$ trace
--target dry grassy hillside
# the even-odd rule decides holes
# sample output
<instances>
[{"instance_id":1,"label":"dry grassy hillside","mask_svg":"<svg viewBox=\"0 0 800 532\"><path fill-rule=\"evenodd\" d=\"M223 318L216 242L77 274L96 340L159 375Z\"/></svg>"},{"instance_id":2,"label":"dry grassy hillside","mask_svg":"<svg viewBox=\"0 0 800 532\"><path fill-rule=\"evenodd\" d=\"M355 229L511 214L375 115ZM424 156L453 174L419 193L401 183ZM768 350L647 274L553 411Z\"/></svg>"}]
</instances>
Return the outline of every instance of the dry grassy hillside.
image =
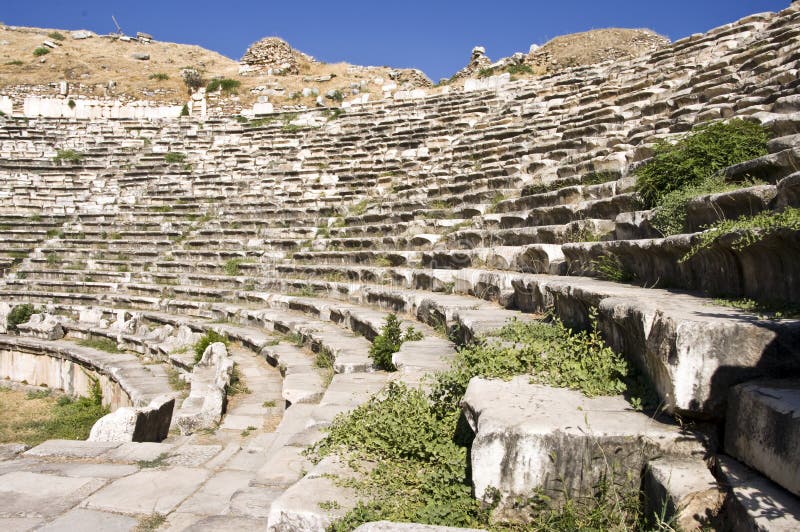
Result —
<instances>
[{"instance_id":1,"label":"dry grassy hillside","mask_svg":"<svg viewBox=\"0 0 800 532\"><path fill-rule=\"evenodd\" d=\"M302 55L296 74L269 75L265 72L240 75L237 61L198 46L154 41L150 43L123 41L111 36L100 36L79 40L72 38L68 30L0 26L0 91L26 85L25 93L57 94L58 81L70 82L70 94L91 97L111 96L131 100L148 100L176 104L184 102L188 94L180 73L185 68L194 68L201 72L205 81L218 77L230 78L241 82L235 93L221 96L243 106L250 106L261 95L268 95L270 101L278 105L315 105L316 95L299 96L302 89L315 89L321 96L334 90L346 98L357 92L372 92L372 100L381 97L381 80L388 82L397 71L384 67L358 67L346 63L324 64ZM571 66L589 64L610 59L625 59L653 51L670 43L667 39L648 30L606 29L559 37L527 55L524 62L532 68L515 73L519 78L550 73ZM429 85L428 80L410 76L401 84L405 88ZM39 56L34 54L46 39L60 45ZM147 54L148 60L136 59L136 54ZM325 100L328 105L336 105L336 100ZM115 82L112 90L107 89L109 82Z\"/></svg>"},{"instance_id":2,"label":"dry grassy hillside","mask_svg":"<svg viewBox=\"0 0 800 532\"><path fill-rule=\"evenodd\" d=\"M146 99L158 101L180 101L185 99L186 91L179 72L185 67L201 68L210 76L236 76L238 68L236 62L215 52L196 46L162 42L143 43L122 41L101 36L80 40L71 39L68 31L59 30L66 38L60 41L47 36L57 30L0 27L0 42L7 43L0 46L0 89L17 85L41 85L64 80L82 86L77 93L102 97L104 88L110 80L116 83L115 95L123 95L135 99ZM46 39L62 45L39 58L34 52ZM146 54L151 57L145 61L135 59L132 54ZM167 80L155 79L155 74L166 74Z\"/></svg>"},{"instance_id":3,"label":"dry grassy hillside","mask_svg":"<svg viewBox=\"0 0 800 532\"><path fill-rule=\"evenodd\" d=\"M94 97L109 95L124 98L176 103L184 102L188 94L180 73L185 68L196 68L207 82L216 76L238 80L241 84L233 97L245 105L251 105L257 98L258 92L250 92L256 87L277 89L280 94L271 94L269 100L278 104L313 105L316 97L291 97L304 88L316 88L321 95L336 89L346 94L352 83L366 85L377 77L388 81L391 69L383 67L354 67L345 63L327 64L312 60L301 61L298 75L269 75L262 73L240 76L237 61L197 46L154 41L150 43L127 42L108 36L100 36L79 40L72 38L68 30L59 30L0 26L0 90L23 85L45 86L63 81L71 82L70 93ZM47 40L61 45L38 57L33 53ZM107 93L106 88L110 80L117 84L112 93ZM368 92L380 92L380 88L374 85L363 89ZM134 54L148 54L149 60L135 59ZM333 75L330 81L318 81L314 78ZM40 92L52 93L56 90L52 86L49 91L40 88ZM53 34L63 36L63 40L53 39Z\"/></svg>"}]
</instances>

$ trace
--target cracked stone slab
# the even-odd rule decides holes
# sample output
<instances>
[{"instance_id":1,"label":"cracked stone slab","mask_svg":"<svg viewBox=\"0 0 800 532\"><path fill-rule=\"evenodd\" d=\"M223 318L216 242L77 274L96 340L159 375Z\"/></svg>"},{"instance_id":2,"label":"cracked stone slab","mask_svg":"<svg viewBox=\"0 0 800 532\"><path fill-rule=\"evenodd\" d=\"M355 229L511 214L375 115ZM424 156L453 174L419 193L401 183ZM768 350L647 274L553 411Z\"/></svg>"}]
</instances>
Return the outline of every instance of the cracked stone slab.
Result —
<instances>
[{"instance_id":1,"label":"cracked stone slab","mask_svg":"<svg viewBox=\"0 0 800 532\"><path fill-rule=\"evenodd\" d=\"M187 444L173 450L166 462L170 465L174 466L195 467L201 466L216 456L223 448L221 445L199 445Z\"/></svg>"},{"instance_id":2,"label":"cracked stone slab","mask_svg":"<svg viewBox=\"0 0 800 532\"><path fill-rule=\"evenodd\" d=\"M84 508L127 514L150 514L155 512L165 514L171 512L185 499L197 490L207 479L210 473L206 470L183 467L176 467L164 470L146 470L115 481L88 498L83 504Z\"/></svg>"},{"instance_id":3,"label":"cracked stone slab","mask_svg":"<svg viewBox=\"0 0 800 532\"><path fill-rule=\"evenodd\" d=\"M223 471L213 476L196 492L178 507L177 512L208 516L225 514L229 512L231 499L236 492L243 488L247 487L254 474L250 472L238 471Z\"/></svg>"},{"instance_id":4,"label":"cracked stone slab","mask_svg":"<svg viewBox=\"0 0 800 532\"><path fill-rule=\"evenodd\" d=\"M121 444L118 442L93 442L78 440L49 440L25 452L23 456L34 457L63 458L81 458L85 459L98 457L113 449L117 448Z\"/></svg>"},{"instance_id":5,"label":"cracked stone slab","mask_svg":"<svg viewBox=\"0 0 800 532\"><path fill-rule=\"evenodd\" d=\"M135 530L138 523L137 519L127 516L117 514L77 508L70 511L37 530L43 532L72 532L82 530L93 530L107 532L125 532Z\"/></svg>"},{"instance_id":6,"label":"cracked stone slab","mask_svg":"<svg viewBox=\"0 0 800 532\"><path fill-rule=\"evenodd\" d=\"M71 508L104 485L107 480L89 477L77 478L22 471L15 471L0 476L0 492L2 500L0 507L0 517L13 517L44 518L53 517Z\"/></svg>"}]
</instances>

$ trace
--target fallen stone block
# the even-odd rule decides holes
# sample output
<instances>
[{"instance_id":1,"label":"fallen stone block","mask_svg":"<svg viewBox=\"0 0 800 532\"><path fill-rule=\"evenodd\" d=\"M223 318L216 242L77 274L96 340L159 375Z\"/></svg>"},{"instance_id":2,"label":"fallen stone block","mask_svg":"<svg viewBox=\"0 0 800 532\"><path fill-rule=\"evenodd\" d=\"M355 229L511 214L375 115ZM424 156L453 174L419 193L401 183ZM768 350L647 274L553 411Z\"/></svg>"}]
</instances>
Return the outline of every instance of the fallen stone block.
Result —
<instances>
[{"instance_id":1,"label":"fallen stone block","mask_svg":"<svg viewBox=\"0 0 800 532\"><path fill-rule=\"evenodd\" d=\"M21 334L45 340L57 340L65 337L65 332L58 317L47 314L32 314L28 322L18 325L17 327Z\"/></svg>"},{"instance_id":2,"label":"fallen stone block","mask_svg":"<svg viewBox=\"0 0 800 532\"><path fill-rule=\"evenodd\" d=\"M475 497L486 501L494 490L498 490L503 501L529 496L534 490L540 489L556 503L563 501L565 492L574 498L591 497L597 485L606 477L619 485L638 490L645 463L657 456L690 456L703 452L697 439L690 434L682 433L679 427L657 421L631 407L622 397L586 397L580 392L529 383L531 377L522 375L507 381L472 378L461 404L466 419L475 433L471 454L472 471Z\"/></svg>"},{"instance_id":3,"label":"fallen stone block","mask_svg":"<svg viewBox=\"0 0 800 532\"><path fill-rule=\"evenodd\" d=\"M800 380L766 380L745 383L733 388L729 397L725 429L724 447L726 452L763 474L792 493L800 496L800 453L797 448L800 443Z\"/></svg>"},{"instance_id":4,"label":"fallen stone block","mask_svg":"<svg viewBox=\"0 0 800 532\"><path fill-rule=\"evenodd\" d=\"M174 397L164 395L153 399L147 407L141 408L122 407L96 421L90 432L89 441L124 442L159 442L166 438L168 434L175 402Z\"/></svg>"}]
</instances>

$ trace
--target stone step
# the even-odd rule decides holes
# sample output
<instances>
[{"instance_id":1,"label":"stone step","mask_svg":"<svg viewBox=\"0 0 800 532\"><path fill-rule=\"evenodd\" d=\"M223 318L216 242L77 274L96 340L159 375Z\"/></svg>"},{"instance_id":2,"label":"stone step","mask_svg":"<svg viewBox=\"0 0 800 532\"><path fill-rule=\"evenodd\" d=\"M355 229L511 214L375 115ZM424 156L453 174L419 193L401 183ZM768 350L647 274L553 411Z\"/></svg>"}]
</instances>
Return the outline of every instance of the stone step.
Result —
<instances>
[{"instance_id":1,"label":"stone step","mask_svg":"<svg viewBox=\"0 0 800 532\"><path fill-rule=\"evenodd\" d=\"M514 498L537 489L558 501L567 493L576 498L592 495L602 478L613 479L614 484L638 488L647 460L662 456L691 458L702 456L704 449L698 440L683 432L677 425L660 422L632 409L629 403L620 397L585 397L581 392L530 384L530 377L522 375L507 381L472 378L461 402L463 412L475 436L471 449L470 458L475 497L488 501L492 488L499 490L503 506L513 503Z\"/></svg>"}]
</instances>

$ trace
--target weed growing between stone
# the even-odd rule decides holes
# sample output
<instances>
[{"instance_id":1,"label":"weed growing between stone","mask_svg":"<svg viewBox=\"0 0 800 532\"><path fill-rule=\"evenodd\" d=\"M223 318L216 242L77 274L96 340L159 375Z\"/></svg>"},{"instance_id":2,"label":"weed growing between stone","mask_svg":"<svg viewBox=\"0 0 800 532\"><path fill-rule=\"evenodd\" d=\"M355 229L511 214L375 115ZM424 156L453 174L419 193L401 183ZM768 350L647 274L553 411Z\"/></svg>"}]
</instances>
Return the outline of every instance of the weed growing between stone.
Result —
<instances>
[{"instance_id":1,"label":"weed growing between stone","mask_svg":"<svg viewBox=\"0 0 800 532\"><path fill-rule=\"evenodd\" d=\"M651 222L654 227L665 236L684 233L686 229L687 207L691 199L704 195L720 193L741 188L742 184L727 184L721 176L711 176L697 183L667 193L662 196L654 213ZM748 186L757 184L755 181L744 184Z\"/></svg>"},{"instance_id":2,"label":"weed growing between stone","mask_svg":"<svg viewBox=\"0 0 800 532\"><path fill-rule=\"evenodd\" d=\"M720 298L714 300L714 304L733 308L755 314L761 319L800 319L800 305L787 305L782 303L772 304L752 300L747 298L739 299L730 299Z\"/></svg>"},{"instance_id":3,"label":"weed growing between stone","mask_svg":"<svg viewBox=\"0 0 800 532\"><path fill-rule=\"evenodd\" d=\"M195 355L195 363L198 363L202 358L203 354L208 346L214 343L220 342L225 344L227 348L229 341L227 337L213 330L208 330L195 344L193 348Z\"/></svg>"},{"instance_id":4,"label":"weed growing between stone","mask_svg":"<svg viewBox=\"0 0 800 532\"><path fill-rule=\"evenodd\" d=\"M725 168L767 154L767 134L760 125L735 118L727 122L717 122L696 127L691 133L672 144L664 140L657 142L653 159L635 170L637 192L646 205L651 208L659 206L666 194L699 184L717 174Z\"/></svg>"},{"instance_id":5,"label":"weed growing between stone","mask_svg":"<svg viewBox=\"0 0 800 532\"><path fill-rule=\"evenodd\" d=\"M771 234L781 231L800 231L800 208L789 208L781 212L764 212L756 215L744 217L734 220L725 220L715 223L704 231L700 236L700 242L694 246L681 260L682 263L703 250L710 248L724 236L730 234L736 234L731 244L734 250L742 250L760 241Z\"/></svg>"},{"instance_id":6,"label":"weed growing between stone","mask_svg":"<svg viewBox=\"0 0 800 532\"><path fill-rule=\"evenodd\" d=\"M641 513L638 494L610 484L599 486L592 501L569 501L562 507L549 509L544 497L533 494L530 500L520 502L520 514L529 514L527 522L496 522L491 514L496 504L483 504L472 497L468 458L472 434L462 418L459 404L470 378L477 376L506 379L521 374L530 374L533 382L580 390L587 395L614 395L624 392L630 371L625 360L606 346L596 328L596 315L592 315L593 329L575 333L558 322L511 322L497 332L494 337L460 349L450 370L437 374L430 393L393 382L381 393L348 414L338 416L329 428L329 434L307 453L316 462L329 455L339 455L361 474L354 479L337 481L354 489L369 502L363 502L330 527L334 531L351 530L364 522L386 520L463 527L477 527L503 530L600 530L640 528ZM360 464L370 464L369 469L360 469Z\"/></svg>"},{"instance_id":7,"label":"weed growing between stone","mask_svg":"<svg viewBox=\"0 0 800 532\"><path fill-rule=\"evenodd\" d=\"M80 340L76 342L79 345L103 351L114 354L123 352L118 347L116 342L109 338L96 338L92 339Z\"/></svg>"},{"instance_id":8,"label":"weed growing between stone","mask_svg":"<svg viewBox=\"0 0 800 532\"><path fill-rule=\"evenodd\" d=\"M392 354L396 353L404 342L409 341L417 341L423 339L423 334L409 326L404 334L402 331L401 325L395 313L390 313L386 318L386 322L379 335L375 337L369 351L369 355L377 368L389 371L396 371L396 368L392 362Z\"/></svg>"},{"instance_id":9,"label":"weed growing between stone","mask_svg":"<svg viewBox=\"0 0 800 532\"><path fill-rule=\"evenodd\" d=\"M8 332L17 333L19 332L17 326L21 324L26 323L35 312L34 306L30 304L16 305L7 316L6 323Z\"/></svg>"},{"instance_id":10,"label":"weed growing between stone","mask_svg":"<svg viewBox=\"0 0 800 532\"><path fill-rule=\"evenodd\" d=\"M620 259L614 255L604 255L592 261L592 266L600 279L621 283L627 283L635 280L635 275L627 269Z\"/></svg>"}]
</instances>

